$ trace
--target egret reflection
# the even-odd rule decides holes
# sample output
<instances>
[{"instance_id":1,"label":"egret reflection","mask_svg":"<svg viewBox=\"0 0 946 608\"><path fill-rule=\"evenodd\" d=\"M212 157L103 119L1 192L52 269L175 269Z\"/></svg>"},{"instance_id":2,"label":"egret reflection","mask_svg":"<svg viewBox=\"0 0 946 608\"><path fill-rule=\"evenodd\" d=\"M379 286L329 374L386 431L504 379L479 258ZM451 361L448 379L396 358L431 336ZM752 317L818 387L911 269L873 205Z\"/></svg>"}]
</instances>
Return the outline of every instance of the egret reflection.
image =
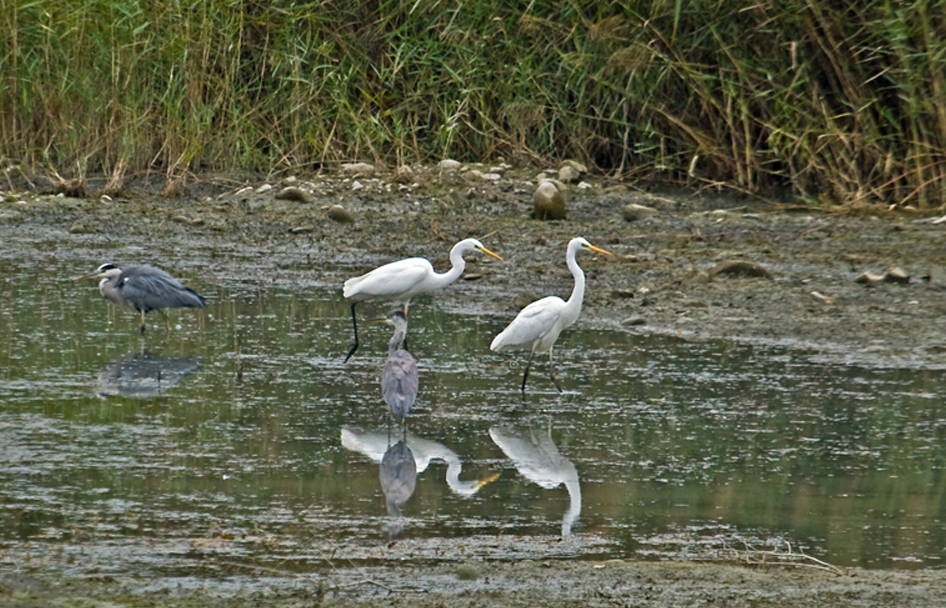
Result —
<instances>
[{"instance_id":1,"label":"egret reflection","mask_svg":"<svg viewBox=\"0 0 946 608\"><path fill-rule=\"evenodd\" d=\"M562 455L552 440L550 426L543 430L533 426L522 428L510 426L496 426L489 429L489 434L493 441L512 461L517 470L527 479L546 489L552 489L564 484L570 498L570 503L562 521L562 536L568 536L581 511L581 494L578 473L573 463Z\"/></svg>"},{"instance_id":2,"label":"egret reflection","mask_svg":"<svg viewBox=\"0 0 946 608\"><path fill-rule=\"evenodd\" d=\"M120 356L111 362L98 373L96 388L98 394L108 397L120 396L138 398L148 398L162 395L186 376L198 369L202 362L200 357L165 357L151 352L143 351Z\"/></svg>"},{"instance_id":3,"label":"egret reflection","mask_svg":"<svg viewBox=\"0 0 946 608\"><path fill-rule=\"evenodd\" d=\"M462 462L457 454L441 443L421 438L408 431L404 436L404 440L412 453L416 464L416 472L420 474L427 469L431 461L438 460L447 463L446 480L452 492L462 496L472 496L484 486L499 477L499 474L494 474L484 479L464 481L459 479L462 469ZM381 462L390 442L388 431L368 431L346 426L341 429L341 439L343 447L362 454L375 462Z\"/></svg>"},{"instance_id":4,"label":"egret reflection","mask_svg":"<svg viewBox=\"0 0 946 608\"><path fill-rule=\"evenodd\" d=\"M382 456L379 476L382 489L385 496L387 510L392 519L388 532L388 538L393 539L399 538L403 530L403 524L401 508L412 495L416 487L417 473L417 466L412 452L403 439L387 449Z\"/></svg>"}]
</instances>

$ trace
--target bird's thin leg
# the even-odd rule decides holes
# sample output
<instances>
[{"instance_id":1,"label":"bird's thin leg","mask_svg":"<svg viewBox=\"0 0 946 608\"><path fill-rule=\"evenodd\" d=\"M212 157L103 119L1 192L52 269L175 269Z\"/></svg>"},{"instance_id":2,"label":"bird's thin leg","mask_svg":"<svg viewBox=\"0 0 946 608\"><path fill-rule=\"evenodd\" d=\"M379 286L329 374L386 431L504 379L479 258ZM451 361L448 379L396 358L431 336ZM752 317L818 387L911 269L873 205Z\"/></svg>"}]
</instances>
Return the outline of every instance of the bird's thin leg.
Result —
<instances>
[{"instance_id":1,"label":"bird's thin leg","mask_svg":"<svg viewBox=\"0 0 946 608\"><path fill-rule=\"evenodd\" d=\"M406 351L410 352L408 346L407 339L407 338L406 334L402 343L402 348ZM403 309L404 314L406 319L408 315L408 306L409 302L405 302Z\"/></svg>"},{"instance_id":2,"label":"bird's thin leg","mask_svg":"<svg viewBox=\"0 0 946 608\"><path fill-rule=\"evenodd\" d=\"M524 398L525 392L526 383L529 373L532 360L535 352L531 352L524 371L521 388L522 394Z\"/></svg>"},{"instance_id":3,"label":"bird's thin leg","mask_svg":"<svg viewBox=\"0 0 946 608\"><path fill-rule=\"evenodd\" d=\"M161 315L163 318L166 325L166 331L169 332L170 330L169 321L168 317L164 311L160 309L156 309Z\"/></svg>"},{"instance_id":4,"label":"bird's thin leg","mask_svg":"<svg viewBox=\"0 0 946 608\"><path fill-rule=\"evenodd\" d=\"M353 324L354 336L354 343L344 360L345 364L351 358L358 348L359 344L357 328L357 323L356 319L355 308L357 303L352 303L351 308L351 315Z\"/></svg>"},{"instance_id":5,"label":"bird's thin leg","mask_svg":"<svg viewBox=\"0 0 946 608\"><path fill-rule=\"evenodd\" d=\"M550 348L549 357L549 370L550 376L557 389L559 393L563 393L563 391L560 384L556 373L552 356L552 351Z\"/></svg>"},{"instance_id":6,"label":"bird's thin leg","mask_svg":"<svg viewBox=\"0 0 946 608\"><path fill-rule=\"evenodd\" d=\"M141 317L140 332L143 336L145 334L146 328L145 315L145 311L143 309L140 311Z\"/></svg>"}]
</instances>

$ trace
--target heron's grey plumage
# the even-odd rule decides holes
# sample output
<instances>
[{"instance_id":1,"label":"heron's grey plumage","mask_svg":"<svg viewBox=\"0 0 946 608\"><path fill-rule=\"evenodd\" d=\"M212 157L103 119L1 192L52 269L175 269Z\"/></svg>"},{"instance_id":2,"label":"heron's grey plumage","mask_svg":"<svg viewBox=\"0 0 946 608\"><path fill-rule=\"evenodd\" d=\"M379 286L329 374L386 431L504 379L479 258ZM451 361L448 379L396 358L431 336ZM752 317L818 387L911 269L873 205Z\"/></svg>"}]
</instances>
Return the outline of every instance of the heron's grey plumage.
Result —
<instances>
[{"instance_id":1,"label":"heron's grey plumage","mask_svg":"<svg viewBox=\"0 0 946 608\"><path fill-rule=\"evenodd\" d=\"M144 332L144 314L156 309L164 318L167 326L168 320L162 309L171 308L204 308L205 298L186 286L163 270L149 265L132 265L123 269L113 264L103 264L92 273L80 278L102 278L99 284L100 291L105 298L118 306L139 312L141 316L141 331Z\"/></svg>"},{"instance_id":2,"label":"heron's grey plumage","mask_svg":"<svg viewBox=\"0 0 946 608\"><path fill-rule=\"evenodd\" d=\"M419 387L418 367L415 360L411 354L402 348L407 332L407 319L402 310L397 310L388 315L388 321L394 325L395 331L393 336L389 343L388 356L383 369L381 385L384 398L395 418L402 423L416 400Z\"/></svg>"},{"instance_id":3,"label":"heron's grey plumage","mask_svg":"<svg viewBox=\"0 0 946 608\"><path fill-rule=\"evenodd\" d=\"M387 510L392 517L400 518L401 514L400 507L412 496L416 487L417 473L416 462L412 452L403 439L387 449L382 458L379 475L382 489L385 496ZM398 537L403 529L401 522L395 520L389 530L389 537L393 539Z\"/></svg>"}]
</instances>

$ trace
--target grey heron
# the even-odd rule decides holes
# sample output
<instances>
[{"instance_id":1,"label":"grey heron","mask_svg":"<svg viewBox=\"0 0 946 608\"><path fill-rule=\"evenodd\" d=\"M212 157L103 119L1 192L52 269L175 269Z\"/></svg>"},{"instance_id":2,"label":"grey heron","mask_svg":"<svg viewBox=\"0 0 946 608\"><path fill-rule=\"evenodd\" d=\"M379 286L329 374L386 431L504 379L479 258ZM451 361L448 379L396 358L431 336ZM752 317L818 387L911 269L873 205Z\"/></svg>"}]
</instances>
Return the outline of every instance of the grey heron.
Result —
<instances>
[{"instance_id":1,"label":"grey heron","mask_svg":"<svg viewBox=\"0 0 946 608\"><path fill-rule=\"evenodd\" d=\"M388 355L383 368L381 380L382 394L394 417L399 423L403 423L408 413L416 400L419 387L419 380L417 363L412 355L402 347L406 337L408 324L406 316L402 310L394 310L386 317L373 320L372 322L385 322L394 326L394 333L389 343Z\"/></svg>"},{"instance_id":2,"label":"grey heron","mask_svg":"<svg viewBox=\"0 0 946 608\"><path fill-rule=\"evenodd\" d=\"M355 308L358 303L364 301L386 301L402 305L406 316L410 301L414 296L444 289L456 280L462 273L465 267L464 252L478 250L501 261L501 257L484 247L480 241L472 237L459 242L451 249L450 256L452 267L448 272L442 274L435 272L429 260L420 257L408 258L386 264L363 275L346 280L344 284L343 295L351 304L351 311L354 333L354 344L345 359L346 363L359 347Z\"/></svg>"},{"instance_id":3,"label":"grey heron","mask_svg":"<svg viewBox=\"0 0 946 608\"><path fill-rule=\"evenodd\" d=\"M168 332L170 328L168 319L162 308L204 308L205 298L183 284L163 270L149 265L136 265L128 266L123 269L111 263L107 263L100 266L90 274L77 278L77 281L92 278L101 278L98 288L105 298L120 307L137 311L141 316L140 332L145 334L145 314L156 309L164 319Z\"/></svg>"},{"instance_id":4,"label":"grey heron","mask_svg":"<svg viewBox=\"0 0 946 608\"><path fill-rule=\"evenodd\" d=\"M392 539L398 538L403 530L403 526L399 519L401 515L400 507L412 496L416 487L417 469L412 451L402 439L385 451L381 460L379 475L382 491L385 496L386 506L390 516L396 518L389 529L388 536Z\"/></svg>"},{"instance_id":5,"label":"grey heron","mask_svg":"<svg viewBox=\"0 0 946 608\"><path fill-rule=\"evenodd\" d=\"M576 237L569 242L566 253L567 266L575 280L574 288L567 302L556 296L549 296L533 302L520 311L515 319L499 334L492 341L490 349L495 352L529 349L530 355L523 375L521 391L525 395L525 388L532 360L536 352L548 352L550 375L558 391L562 392L553 364L553 346L562 331L573 324L579 317L584 295L585 277L576 260L577 252L584 249L607 255L612 253L592 245L584 238Z\"/></svg>"}]
</instances>

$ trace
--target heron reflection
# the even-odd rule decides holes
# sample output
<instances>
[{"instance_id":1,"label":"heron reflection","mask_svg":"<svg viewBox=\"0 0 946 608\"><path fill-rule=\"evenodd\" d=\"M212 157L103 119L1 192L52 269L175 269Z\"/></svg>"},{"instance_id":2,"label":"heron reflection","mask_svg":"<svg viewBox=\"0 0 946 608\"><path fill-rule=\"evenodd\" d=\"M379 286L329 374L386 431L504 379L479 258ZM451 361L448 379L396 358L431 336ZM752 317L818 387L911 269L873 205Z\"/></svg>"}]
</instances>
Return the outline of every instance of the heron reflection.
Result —
<instances>
[{"instance_id":1,"label":"heron reflection","mask_svg":"<svg viewBox=\"0 0 946 608\"><path fill-rule=\"evenodd\" d=\"M111 362L98 373L97 382L97 393L109 397L118 396L138 398L148 398L161 395L201 366L201 359L197 357L166 357L146 351L122 355Z\"/></svg>"},{"instance_id":2,"label":"heron reflection","mask_svg":"<svg viewBox=\"0 0 946 608\"><path fill-rule=\"evenodd\" d=\"M412 495L416 487L417 473L417 468L414 455L403 439L387 449L382 456L379 476L382 489L385 496L387 510L392 519L388 532L388 538L393 539L399 538L403 530L403 522L401 508Z\"/></svg>"},{"instance_id":3,"label":"heron reflection","mask_svg":"<svg viewBox=\"0 0 946 608\"><path fill-rule=\"evenodd\" d=\"M531 426L527 428L520 428L509 426L495 426L488 431L494 443L512 460L517 470L527 479L545 489L552 489L564 484L570 498L570 503L562 522L562 536L568 536L581 511L581 494L578 473L573 463L562 455L552 440L550 426L544 430Z\"/></svg>"},{"instance_id":4,"label":"heron reflection","mask_svg":"<svg viewBox=\"0 0 946 608\"><path fill-rule=\"evenodd\" d=\"M483 479L464 481L459 479L462 469L462 462L456 453L441 443L419 437L408 431L403 438L413 455L418 475L427 469L431 461L438 460L447 463L446 480L452 492L462 496L472 496L484 486L498 478L500 474L493 474ZM343 447L362 454L375 462L381 462L390 443L388 431L366 431L351 427L343 427L341 431L341 439Z\"/></svg>"}]
</instances>

